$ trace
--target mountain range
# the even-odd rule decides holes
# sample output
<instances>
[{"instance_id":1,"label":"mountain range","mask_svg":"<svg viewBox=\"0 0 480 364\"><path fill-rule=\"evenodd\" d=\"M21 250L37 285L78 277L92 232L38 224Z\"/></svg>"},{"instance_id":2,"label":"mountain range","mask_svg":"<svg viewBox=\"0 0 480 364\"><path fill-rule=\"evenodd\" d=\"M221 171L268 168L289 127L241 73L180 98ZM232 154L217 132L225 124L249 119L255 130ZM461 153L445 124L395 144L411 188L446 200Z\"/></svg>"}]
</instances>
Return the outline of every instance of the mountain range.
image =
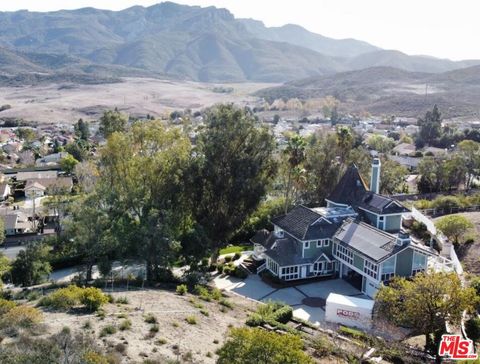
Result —
<instances>
[{"instance_id":1,"label":"mountain range","mask_svg":"<svg viewBox=\"0 0 480 364\"><path fill-rule=\"evenodd\" d=\"M393 67L410 72L444 72L480 64L480 61L453 61L423 56L410 56L398 51L384 50L362 41L351 39L336 40L313 33L297 25L287 25L280 27L266 27L262 22L249 19L236 19L227 9L181 5L170 2L166 2L148 7L135 6L121 11L112 11L89 8L41 13L28 11L0 12L0 76L8 80L26 74L49 75L53 74L91 76L100 82L122 76L142 76L165 77L210 82L240 82L244 81L283 82L312 77L327 77L336 73L375 67Z\"/></svg>"}]
</instances>

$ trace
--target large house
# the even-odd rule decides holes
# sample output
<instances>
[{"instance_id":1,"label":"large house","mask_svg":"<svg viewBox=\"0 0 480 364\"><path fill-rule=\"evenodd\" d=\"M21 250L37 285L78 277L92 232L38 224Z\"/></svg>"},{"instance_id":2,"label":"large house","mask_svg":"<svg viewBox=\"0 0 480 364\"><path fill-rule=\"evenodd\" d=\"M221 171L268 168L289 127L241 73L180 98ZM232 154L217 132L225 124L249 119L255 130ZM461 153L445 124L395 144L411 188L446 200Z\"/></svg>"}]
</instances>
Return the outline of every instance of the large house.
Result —
<instances>
[{"instance_id":1,"label":"large house","mask_svg":"<svg viewBox=\"0 0 480 364\"><path fill-rule=\"evenodd\" d=\"M381 161L375 158L372 165L371 189L368 188L355 165L349 167L333 191L326 200L327 207L309 208L301 205L293 208L288 214L271 219L275 230L271 233L266 230L259 231L251 240L254 245L254 259L265 259L265 265L261 267L280 279L286 281L320 277L341 277L346 279L368 296L373 297L382 283L388 281L395 276L409 277L427 269L428 257L438 254L431 247L413 241L402 229L402 215L409 212L407 208L391 198L379 194Z\"/></svg>"}]
</instances>

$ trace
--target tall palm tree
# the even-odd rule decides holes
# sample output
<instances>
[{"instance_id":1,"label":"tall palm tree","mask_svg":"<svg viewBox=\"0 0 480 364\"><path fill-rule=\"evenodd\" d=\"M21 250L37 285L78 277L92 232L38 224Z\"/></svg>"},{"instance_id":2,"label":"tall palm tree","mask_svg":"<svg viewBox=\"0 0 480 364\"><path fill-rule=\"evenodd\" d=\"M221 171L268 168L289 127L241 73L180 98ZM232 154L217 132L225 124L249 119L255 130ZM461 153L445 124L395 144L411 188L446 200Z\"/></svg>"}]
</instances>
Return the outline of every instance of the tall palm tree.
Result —
<instances>
[{"instance_id":1,"label":"tall palm tree","mask_svg":"<svg viewBox=\"0 0 480 364\"><path fill-rule=\"evenodd\" d=\"M305 140L301 135L295 134L288 141L286 149L285 148L284 153L287 158L288 169L287 178L287 183L285 193L285 213L287 213L290 205L290 198L292 187L294 174L295 175L297 174L293 172L300 170L297 168L304 162L306 158L306 154L305 152L307 144Z\"/></svg>"}]
</instances>

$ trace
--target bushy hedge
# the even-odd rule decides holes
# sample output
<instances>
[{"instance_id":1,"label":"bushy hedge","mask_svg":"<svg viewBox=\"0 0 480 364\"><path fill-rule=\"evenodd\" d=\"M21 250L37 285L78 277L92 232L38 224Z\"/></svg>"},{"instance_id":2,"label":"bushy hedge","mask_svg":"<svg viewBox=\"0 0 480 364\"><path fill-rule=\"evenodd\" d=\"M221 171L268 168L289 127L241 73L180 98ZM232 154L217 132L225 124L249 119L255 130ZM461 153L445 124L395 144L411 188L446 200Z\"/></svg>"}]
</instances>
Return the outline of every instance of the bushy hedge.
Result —
<instances>
[{"instance_id":1,"label":"bushy hedge","mask_svg":"<svg viewBox=\"0 0 480 364\"><path fill-rule=\"evenodd\" d=\"M282 307L275 311L271 317L274 320L284 324L288 322L292 319L293 315L293 311L292 307L286 305Z\"/></svg>"},{"instance_id":2,"label":"bushy hedge","mask_svg":"<svg viewBox=\"0 0 480 364\"><path fill-rule=\"evenodd\" d=\"M251 314L247 319L246 324L252 327L261 326L266 324L287 331L291 331L284 325L292 319L293 315L293 309L288 305L283 304L278 302L269 302L264 305L260 305L255 313Z\"/></svg>"},{"instance_id":3,"label":"bushy hedge","mask_svg":"<svg viewBox=\"0 0 480 364\"><path fill-rule=\"evenodd\" d=\"M39 305L53 308L53 309L66 311L81 304L91 311L97 311L100 307L109 302L108 296L103 293L100 289L93 287L82 288L74 285L67 286L69 287L59 289L40 300Z\"/></svg>"}]
</instances>

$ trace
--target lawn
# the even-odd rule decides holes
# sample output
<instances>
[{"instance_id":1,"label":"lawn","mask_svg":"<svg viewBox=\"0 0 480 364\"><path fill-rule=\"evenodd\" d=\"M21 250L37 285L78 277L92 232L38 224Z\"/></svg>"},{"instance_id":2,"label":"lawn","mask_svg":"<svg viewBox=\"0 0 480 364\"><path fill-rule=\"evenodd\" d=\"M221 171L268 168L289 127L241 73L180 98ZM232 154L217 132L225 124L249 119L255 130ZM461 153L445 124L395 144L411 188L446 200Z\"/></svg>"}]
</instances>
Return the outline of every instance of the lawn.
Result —
<instances>
[{"instance_id":1,"label":"lawn","mask_svg":"<svg viewBox=\"0 0 480 364\"><path fill-rule=\"evenodd\" d=\"M250 245L232 245L225 248L221 249L219 254L222 255L236 253L240 253L247 250L252 250L252 246Z\"/></svg>"}]
</instances>

